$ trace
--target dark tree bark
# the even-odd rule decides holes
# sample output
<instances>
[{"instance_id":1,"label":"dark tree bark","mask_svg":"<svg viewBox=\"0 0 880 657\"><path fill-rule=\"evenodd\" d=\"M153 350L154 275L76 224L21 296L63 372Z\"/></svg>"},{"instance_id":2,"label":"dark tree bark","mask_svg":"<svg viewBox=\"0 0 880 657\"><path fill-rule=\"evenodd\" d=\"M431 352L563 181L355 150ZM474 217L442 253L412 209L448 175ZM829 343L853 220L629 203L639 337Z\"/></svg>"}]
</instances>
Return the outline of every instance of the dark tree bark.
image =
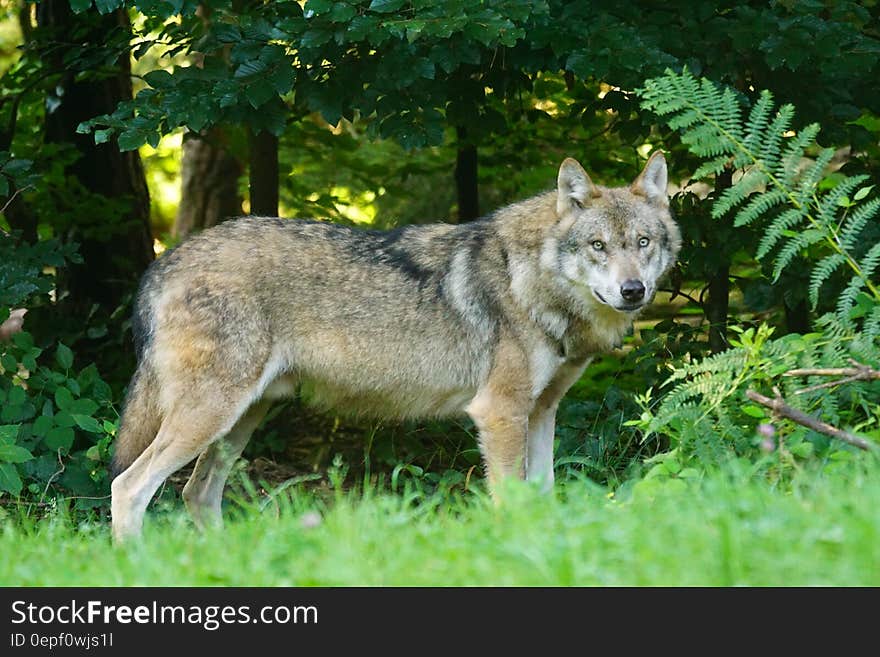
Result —
<instances>
[{"instance_id":1,"label":"dark tree bark","mask_svg":"<svg viewBox=\"0 0 880 657\"><path fill-rule=\"evenodd\" d=\"M458 222L470 221L479 217L478 178L478 162L476 145L468 141L465 127L456 127L458 145L455 170L455 175L458 203Z\"/></svg>"},{"instance_id":2,"label":"dark tree bark","mask_svg":"<svg viewBox=\"0 0 880 657\"><path fill-rule=\"evenodd\" d=\"M803 334L811 331L809 307L806 300L802 300L793 307L790 307L787 303L783 302L785 316L786 328L789 333L798 333Z\"/></svg>"},{"instance_id":3,"label":"dark tree bark","mask_svg":"<svg viewBox=\"0 0 880 657\"><path fill-rule=\"evenodd\" d=\"M203 135L189 135L184 139L181 172L182 182L181 199L173 229L174 236L182 238L193 232L213 226L228 218L241 215L241 200L238 189L238 180L243 172L242 163L226 149L223 129L215 126Z\"/></svg>"},{"instance_id":4,"label":"dark tree bark","mask_svg":"<svg viewBox=\"0 0 880 657\"><path fill-rule=\"evenodd\" d=\"M140 275L153 259L153 249L149 221L150 209L148 189L138 151L120 152L114 143L95 144L92 135L76 134L76 128L81 122L114 110L119 102L132 98L129 55L122 54L109 75L81 80L66 66L65 57L74 54L81 45L69 43L105 43L108 35L120 30L131 33L127 12L121 10L101 17L92 11L74 16L67 0L45 0L38 5L37 24L58 41L58 46L47 53L46 60L53 69L61 73L57 107L47 113L45 123L45 139L47 143L72 143L80 156L66 171L89 192L114 200L124 199L128 205L126 215L96 227L94 217L86 216L74 220L71 238L79 242L84 264L70 267L67 272L67 286L74 304L99 303L110 309L117 307L123 295L135 285Z\"/></svg>"},{"instance_id":5,"label":"dark tree bark","mask_svg":"<svg viewBox=\"0 0 880 657\"><path fill-rule=\"evenodd\" d=\"M709 344L713 354L727 349L729 345L727 337L727 324L729 309L730 275L730 265L728 261L718 262L718 267L709 279L708 284L708 298L704 306L704 311L709 323ZM717 176L715 187L715 198L719 197L723 191L732 185L732 170L726 170Z\"/></svg>"},{"instance_id":6,"label":"dark tree bark","mask_svg":"<svg viewBox=\"0 0 880 657\"><path fill-rule=\"evenodd\" d=\"M278 138L267 131L254 132L249 130L249 179L250 211L251 215L276 217L279 213L279 174L278 151Z\"/></svg>"}]
</instances>

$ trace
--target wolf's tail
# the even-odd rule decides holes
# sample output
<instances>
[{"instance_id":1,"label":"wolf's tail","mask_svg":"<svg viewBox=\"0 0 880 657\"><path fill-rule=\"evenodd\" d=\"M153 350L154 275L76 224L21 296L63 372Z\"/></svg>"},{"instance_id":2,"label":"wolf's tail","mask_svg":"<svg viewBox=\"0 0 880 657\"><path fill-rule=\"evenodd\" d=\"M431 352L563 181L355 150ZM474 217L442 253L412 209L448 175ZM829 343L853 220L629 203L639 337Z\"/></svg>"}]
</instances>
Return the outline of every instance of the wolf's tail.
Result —
<instances>
[{"instance_id":1,"label":"wolf's tail","mask_svg":"<svg viewBox=\"0 0 880 657\"><path fill-rule=\"evenodd\" d=\"M111 480L126 470L154 440L161 424L162 417L158 402L158 387L153 373L147 359L142 359L132 380L125 402L118 435L115 441L115 448L110 468Z\"/></svg>"}]
</instances>

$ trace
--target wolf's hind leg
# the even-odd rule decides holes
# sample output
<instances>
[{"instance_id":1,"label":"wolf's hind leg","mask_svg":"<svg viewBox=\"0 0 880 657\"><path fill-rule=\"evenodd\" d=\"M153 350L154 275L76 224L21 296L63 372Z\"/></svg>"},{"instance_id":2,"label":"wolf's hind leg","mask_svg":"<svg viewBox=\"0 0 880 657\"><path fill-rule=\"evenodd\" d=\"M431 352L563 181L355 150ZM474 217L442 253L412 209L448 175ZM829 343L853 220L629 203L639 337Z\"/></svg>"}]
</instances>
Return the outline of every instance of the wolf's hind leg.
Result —
<instances>
[{"instance_id":1,"label":"wolf's hind leg","mask_svg":"<svg viewBox=\"0 0 880 657\"><path fill-rule=\"evenodd\" d=\"M248 443L253 432L265 416L271 404L269 401L261 400L252 405L241 417L225 437L212 443L199 457L194 470L183 490L182 495L188 511L199 528L222 524L221 506L224 487L232 467Z\"/></svg>"},{"instance_id":2,"label":"wolf's hind leg","mask_svg":"<svg viewBox=\"0 0 880 657\"><path fill-rule=\"evenodd\" d=\"M166 415L155 439L125 471L114 479L111 486L112 496L111 509L113 533L116 540L121 541L140 534L146 509L152 497L165 479L206 450L211 443L227 432L237 421L242 411L238 409L217 412L223 406L208 399L191 406L181 402Z\"/></svg>"}]
</instances>

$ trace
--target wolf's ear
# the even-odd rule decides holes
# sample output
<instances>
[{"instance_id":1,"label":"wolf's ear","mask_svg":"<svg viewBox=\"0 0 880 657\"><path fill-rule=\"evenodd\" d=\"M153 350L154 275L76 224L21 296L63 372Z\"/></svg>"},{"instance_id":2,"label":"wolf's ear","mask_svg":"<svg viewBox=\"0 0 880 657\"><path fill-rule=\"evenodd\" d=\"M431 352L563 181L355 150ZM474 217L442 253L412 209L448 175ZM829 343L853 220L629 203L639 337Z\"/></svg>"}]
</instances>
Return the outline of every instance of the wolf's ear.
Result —
<instances>
[{"instance_id":1,"label":"wolf's ear","mask_svg":"<svg viewBox=\"0 0 880 657\"><path fill-rule=\"evenodd\" d=\"M640 174L631 185L631 191L635 194L646 197L648 201L668 206L667 185L668 178L666 161L662 151L655 151L651 156Z\"/></svg>"},{"instance_id":2,"label":"wolf's ear","mask_svg":"<svg viewBox=\"0 0 880 657\"><path fill-rule=\"evenodd\" d=\"M598 191L581 165L575 160L567 157L560 166L557 184L557 212L560 217L571 209L585 207L590 203L591 199L600 195Z\"/></svg>"}]
</instances>

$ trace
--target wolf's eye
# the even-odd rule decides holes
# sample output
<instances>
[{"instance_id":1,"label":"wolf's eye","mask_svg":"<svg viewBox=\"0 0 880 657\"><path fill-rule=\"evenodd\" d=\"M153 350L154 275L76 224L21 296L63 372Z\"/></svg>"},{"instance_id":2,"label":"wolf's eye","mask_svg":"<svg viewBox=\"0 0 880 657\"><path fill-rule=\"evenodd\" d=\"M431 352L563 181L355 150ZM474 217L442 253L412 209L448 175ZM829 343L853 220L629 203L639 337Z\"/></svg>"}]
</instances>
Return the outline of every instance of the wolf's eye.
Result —
<instances>
[{"instance_id":1,"label":"wolf's eye","mask_svg":"<svg viewBox=\"0 0 880 657\"><path fill-rule=\"evenodd\" d=\"M602 251L605 249L605 245L602 241L598 240L596 240L592 242L592 246L594 250L598 251Z\"/></svg>"},{"instance_id":2,"label":"wolf's eye","mask_svg":"<svg viewBox=\"0 0 880 657\"><path fill-rule=\"evenodd\" d=\"M647 247L650 241L649 238L645 237L640 237L638 241L639 248L643 248Z\"/></svg>"}]
</instances>

